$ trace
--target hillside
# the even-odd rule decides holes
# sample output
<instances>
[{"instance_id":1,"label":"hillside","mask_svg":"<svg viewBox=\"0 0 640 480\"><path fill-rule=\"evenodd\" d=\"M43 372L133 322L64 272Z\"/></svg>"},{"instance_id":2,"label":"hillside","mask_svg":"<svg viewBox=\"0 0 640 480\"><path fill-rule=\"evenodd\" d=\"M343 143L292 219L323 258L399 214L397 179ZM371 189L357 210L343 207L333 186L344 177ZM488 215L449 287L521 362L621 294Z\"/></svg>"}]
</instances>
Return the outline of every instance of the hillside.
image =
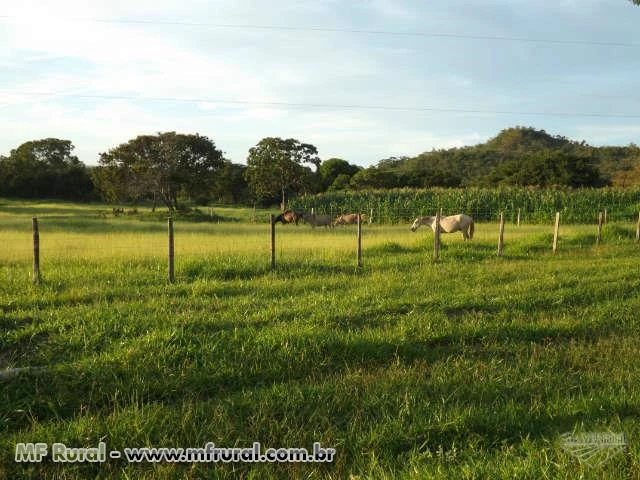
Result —
<instances>
[{"instance_id":1,"label":"hillside","mask_svg":"<svg viewBox=\"0 0 640 480\"><path fill-rule=\"evenodd\" d=\"M515 127L503 130L495 137L484 143L468 147L434 150L423 153L415 157L380 162L376 168L395 175L395 187L466 186L526 185L547 186L551 185L588 186L595 187L618 184L629 176L624 174L640 164L640 149L632 144L625 147L595 147L560 136L552 136L545 131L527 127Z\"/></svg>"}]
</instances>

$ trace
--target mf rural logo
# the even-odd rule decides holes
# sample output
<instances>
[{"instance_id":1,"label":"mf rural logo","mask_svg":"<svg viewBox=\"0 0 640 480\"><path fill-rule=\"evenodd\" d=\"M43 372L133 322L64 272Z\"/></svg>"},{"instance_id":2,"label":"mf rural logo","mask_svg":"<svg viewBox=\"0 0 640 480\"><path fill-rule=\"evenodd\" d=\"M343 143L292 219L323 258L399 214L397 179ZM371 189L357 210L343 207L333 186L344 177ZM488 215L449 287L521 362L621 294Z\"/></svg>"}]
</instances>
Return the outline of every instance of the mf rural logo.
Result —
<instances>
[{"instance_id":1,"label":"mf rural logo","mask_svg":"<svg viewBox=\"0 0 640 480\"><path fill-rule=\"evenodd\" d=\"M596 467L604 463L616 455L624 452L627 447L627 441L624 433L594 432L587 432L583 433L566 433L560 436L560 444L565 451L574 456L582 463L590 467Z\"/></svg>"}]
</instances>

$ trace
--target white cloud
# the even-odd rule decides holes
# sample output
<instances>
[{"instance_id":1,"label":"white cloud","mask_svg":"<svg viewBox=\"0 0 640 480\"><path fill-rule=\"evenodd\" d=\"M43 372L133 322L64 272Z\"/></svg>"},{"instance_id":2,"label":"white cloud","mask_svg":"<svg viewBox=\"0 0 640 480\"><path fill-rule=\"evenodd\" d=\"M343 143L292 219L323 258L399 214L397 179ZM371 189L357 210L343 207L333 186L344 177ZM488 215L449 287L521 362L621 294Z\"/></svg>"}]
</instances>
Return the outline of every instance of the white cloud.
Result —
<instances>
[{"instance_id":1,"label":"white cloud","mask_svg":"<svg viewBox=\"0 0 640 480\"><path fill-rule=\"evenodd\" d=\"M430 149L476 143L508 126L530 124L531 115L479 114L290 106L284 104L420 107L484 111L570 111L634 112L639 103L633 80L639 76L640 60L633 48L541 45L518 42L477 41L463 36L490 33L538 38L580 38L609 41L635 37L634 15L640 15L640 8L619 6L604 15L602 8L581 10L579 25L571 20L571 6L566 4L544 7L525 2L487 1L481 7L457 0L432 2L371 0L348 3L330 0L300 3L287 1L226 0L61 0L54 2L26 0L5 3L2 14L12 18L0 20L0 109L8 119L0 133L0 154L30 139L57 136L73 140L84 161L95 162L98 153L140 134L167 130L196 131L209 136L235 161L243 161L249 148L266 136L293 137L316 144L322 157L337 156L365 165L391 155L412 155ZM541 128L596 143L628 143L638 139L637 119L576 124L576 118L533 117ZM413 37L304 30L311 26L349 30L424 31L461 34L460 38ZM87 21L86 19L160 21L164 24ZM238 25L301 27L293 31L243 27Z\"/></svg>"},{"instance_id":2,"label":"white cloud","mask_svg":"<svg viewBox=\"0 0 640 480\"><path fill-rule=\"evenodd\" d=\"M573 129L574 135L571 137L577 140L584 139L588 139L587 142L596 145L623 145L633 143L639 144L640 134L640 124L612 124L608 125L588 124L578 125Z\"/></svg>"}]
</instances>

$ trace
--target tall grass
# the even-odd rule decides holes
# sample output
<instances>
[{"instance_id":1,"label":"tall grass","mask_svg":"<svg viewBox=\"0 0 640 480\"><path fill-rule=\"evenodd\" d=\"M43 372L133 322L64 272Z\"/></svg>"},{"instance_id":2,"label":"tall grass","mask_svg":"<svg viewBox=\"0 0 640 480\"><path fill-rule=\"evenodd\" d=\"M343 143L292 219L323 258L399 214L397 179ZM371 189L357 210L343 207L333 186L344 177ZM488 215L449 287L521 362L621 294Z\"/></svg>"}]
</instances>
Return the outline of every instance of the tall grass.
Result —
<instances>
[{"instance_id":1,"label":"tall grass","mask_svg":"<svg viewBox=\"0 0 640 480\"><path fill-rule=\"evenodd\" d=\"M610 220L629 221L637 217L640 206L640 190L592 189L540 189L518 188L487 189L479 188L451 189L436 188L432 189L413 190L409 189L353 192L331 192L292 199L290 203L291 208L309 211L314 207L316 212L336 214L351 212L373 213L375 221L382 223L400 223L409 221L420 215L432 215L442 207L445 214L466 213L478 221L495 221L500 212L504 212L506 221L515 222L519 208L522 221L530 223L547 223L559 210L565 223L593 223L597 218L598 212L607 210Z\"/></svg>"},{"instance_id":2,"label":"tall grass","mask_svg":"<svg viewBox=\"0 0 640 480\"><path fill-rule=\"evenodd\" d=\"M67 233L75 245L95 245L70 251L61 222L54 228L42 221L43 283L31 286L29 256L12 250L28 236L29 215L13 216L0 226L0 368L42 367L0 382L0 478L138 478L143 479L278 478L639 478L640 390L638 250L631 225L608 224L601 245L596 246L593 226L563 226L558 255L552 255L549 225L506 226L504 257L496 257L497 225L478 224L474 241L464 243L460 235L444 235L440 263L432 263L432 233L426 229L411 233L406 226L364 225L364 268L355 267L355 231L347 227L330 230L278 225L277 270L269 270L269 229L265 223L176 224L176 284L165 282L166 231L162 221L141 229L128 219L85 219L86 225ZM249 446L259 440L266 447L310 447L315 440L338 451L332 464L136 464L114 459L101 464L19 464L12 461L16 442L63 442L70 446L95 446L101 440L114 449L147 446L201 447L210 440L220 446ZM629 442L629 451L594 469L583 465L559 447L560 434L575 430L625 432Z\"/></svg>"}]
</instances>

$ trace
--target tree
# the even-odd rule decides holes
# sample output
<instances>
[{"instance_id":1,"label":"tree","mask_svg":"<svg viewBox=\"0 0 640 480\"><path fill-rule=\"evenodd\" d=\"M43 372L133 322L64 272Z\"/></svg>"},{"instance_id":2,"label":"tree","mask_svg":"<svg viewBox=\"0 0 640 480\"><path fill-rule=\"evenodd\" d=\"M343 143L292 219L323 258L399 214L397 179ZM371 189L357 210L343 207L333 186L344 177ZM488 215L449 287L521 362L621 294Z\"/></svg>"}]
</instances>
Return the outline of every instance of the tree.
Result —
<instances>
[{"instance_id":1,"label":"tree","mask_svg":"<svg viewBox=\"0 0 640 480\"><path fill-rule=\"evenodd\" d=\"M495 167L489 175L491 183L498 183L506 185L532 185L544 187L556 185L561 185L575 187L601 187L603 183L598 170L592 165L589 158L565 152L554 150L550 150L528 155L521 158L507 161Z\"/></svg>"},{"instance_id":2,"label":"tree","mask_svg":"<svg viewBox=\"0 0 640 480\"><path fill-rule=\"evenodd\" d=\"M626 170L622 170L618 171L612 179L612 185L616 187L627 188L636 187L640 186L640 158L636 158L633 166Z\"/></svg>"},{"instance_id":3,"label":"tree","mask_svg":"<svg viewBox=\"0 0 640 480\"><path fill-rule=\"evenodd\" d=\"M302 164L307 163L315 165L317 170L320 163L316 147L310 144L301 143L297 140L292 138L284 140L278 137L266 137L249 150L245 177L253 194L258 200L262 201L279 196L282 211L286 207L286 195L291 192L299 193L310 188L313 172Z\"/></svg>"},{"instance_id":4,"label":"tree","mask_svg":"<svg viewBox=\"0 0 640 480\"><path fill-rule=\"evenodd\" d=\"M224 165L213 186L212 191L212 197L217 201L225 203L248 203L249 199L248 185L244 177L244 173L247 167L244 165L232 163L226 159Z\"/></svg>"},{"instance_id":5,"label":"tree","mask_svg":"<svg viewBox=\"0 0 640 480\"><path fill-rule=\"evenodd\" d=\"M0 195L36 198L50 198L83 199L89 197L94 189L86 167L72 152L74 147L71 141L54 138L47 138L27 142L12 151L8 157L0 157Z\"/></svg>"},{"instance_id":6,"label":"tree","mask_svg":"<svg viewBox=\"0 0 640 480\"><path fill-rule=\"evenodd\" d=\"M398 176L393 172L389 170L384 170L374 166L373 166L360 170L351 177L350 184L352 188L356 190L375 189L388 189L398 187Z\"/></svg>"},{"instance_id":7,"label":"tree","mask_svg":"<svg viewBox=\"0 0 640 480\"><path fill-rule=\"evenodd\" d=\"M350 183L352 176L342 173L337 176L332 183L328 188L327 191L331 191L348 190L350 186Z\"/></svg>"},{"instance_id":8,"label":"tree","mask_svg":"<svg viewBox=\"0 0 640 480\"><path fill-rule=\"evenodd\" d=\"M93 177L98 181L100 190L107 198L128 199L136 200L147 195L159 196L170 211L178 208L178 194L194 196L207 192L219 171L223 168L224 161L223 154L208 137L195 134L178 134L174 132L166 132L155 135L139 136L100 155L100 168Z\"/></svg>"},{"instance_id":9,"label":"tree","mask_svg":"<svg viewBox=\"0 0 640 480\"><path fill-rule=\"evenodd\" d=\"M322 183L323 190L328 189L335 181L340 176L344 176L351 177L360 170L360 166L353 165L342 159L336 158L332 158L322 162L319 167L319 171ZM340 183L344 184L344 177L343 178Z\"/></svg>"}]
</instances>

